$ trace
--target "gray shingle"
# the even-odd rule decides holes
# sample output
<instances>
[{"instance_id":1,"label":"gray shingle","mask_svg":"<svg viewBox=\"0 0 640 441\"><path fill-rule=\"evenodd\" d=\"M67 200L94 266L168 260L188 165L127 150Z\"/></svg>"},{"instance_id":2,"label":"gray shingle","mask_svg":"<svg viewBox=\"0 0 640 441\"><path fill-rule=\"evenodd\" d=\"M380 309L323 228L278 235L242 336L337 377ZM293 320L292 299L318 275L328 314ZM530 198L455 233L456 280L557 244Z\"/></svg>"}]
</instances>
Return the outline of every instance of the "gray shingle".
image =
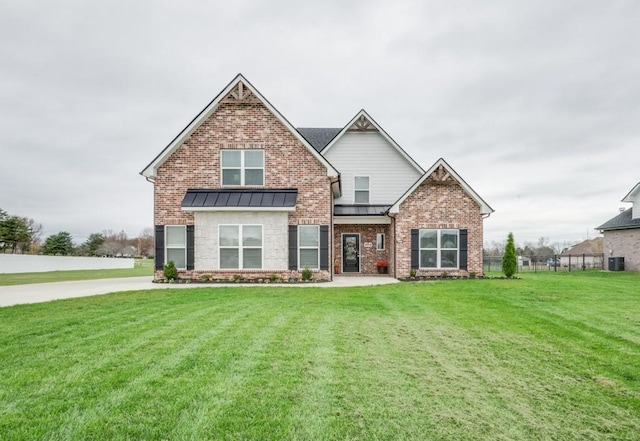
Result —
<instances>
[{"instance_id":1,"label":"gray shingle","mask_svg":"<svg viewBox=\"0 0 640 441\"><path fill-rule=\"evenodd\" d=\"M619 229L636 228L640 228L640 218L632 219L632 207L623 212L596 228L598 230L610 230Z\"/></svg>"},{"instance_id":2,"label":"gray shingle","mask_svg":"<svg viewBox=\"0 0 640 441\"><path fill-rule=\"evenodd\" d=\"M341 128L297 128L298 132L319 152L343 129Z\"/></svg>"}]
</instances>

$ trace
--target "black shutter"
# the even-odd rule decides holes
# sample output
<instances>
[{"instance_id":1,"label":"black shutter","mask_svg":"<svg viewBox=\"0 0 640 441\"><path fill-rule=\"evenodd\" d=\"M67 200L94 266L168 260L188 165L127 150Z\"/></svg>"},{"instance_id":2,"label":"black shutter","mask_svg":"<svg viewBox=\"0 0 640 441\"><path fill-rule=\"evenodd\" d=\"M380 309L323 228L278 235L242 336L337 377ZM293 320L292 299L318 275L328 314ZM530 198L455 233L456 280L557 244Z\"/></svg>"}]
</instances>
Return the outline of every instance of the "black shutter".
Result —
<instances>
[{"instance_id":1,"label":"black shutter","mask_svg":"<svg viewBox=\"0 0 640 441\"><path fill-rule=\"evenodd\" d=\"M186 269L189 270L193 270L195 266L194 240L194 225L186 225L186 247L187 255L186 253L187 258Z\"/></svg>"},{"instance_id":2,"label":"black shutter","mask_svg":"<svg viewBox=\"0 0 640 441\"><path fill-rule=\"evenodd\" d=\"M164 246L164 225L156 225L155 228L155 270L163 270L165 249Z\"/></svg>"},{"instance_id":3,"label":"black shutter","mask_svg":"<svg viewBox=\"0 0 640 441\"><path fill-rule=\"evenodd\" d=\"M297 225L289 225L289 270L298 270L297 253Z\"/></svg>"},{"instance_id":4,"label":"black shutter","mask_svg":"<svg viewBox=\"0 0 640 441\"><path fill-rule=\"evenodd\" d=\"M420 256L419 249L419 229L411 229L411 269L419 269Z\"/></svg>"},{"instance_id":5,"label":"black shutter","mask_svg":"<svg viewBox=\"0 0 640 441\"><path fill-rule=\"evenodd\" d=\"M468 253L468 229L460 229L459 232L459 243L460 249L459 264L459 268L466 270L468 267L467 261Z\"/></svg>"},{"instance_id":6,"label":"black shutter","mask_svg":"<svg viewBox=\"0 0 640 441\"><path fill-rule=\"evenodd\" d=\"M328 263L329 256L328 247L329 239L328 241L329 235L329 227L326 225L321 225L320 228L320 270L329 270L329 261Z\"/></svg>"}]
</instances>

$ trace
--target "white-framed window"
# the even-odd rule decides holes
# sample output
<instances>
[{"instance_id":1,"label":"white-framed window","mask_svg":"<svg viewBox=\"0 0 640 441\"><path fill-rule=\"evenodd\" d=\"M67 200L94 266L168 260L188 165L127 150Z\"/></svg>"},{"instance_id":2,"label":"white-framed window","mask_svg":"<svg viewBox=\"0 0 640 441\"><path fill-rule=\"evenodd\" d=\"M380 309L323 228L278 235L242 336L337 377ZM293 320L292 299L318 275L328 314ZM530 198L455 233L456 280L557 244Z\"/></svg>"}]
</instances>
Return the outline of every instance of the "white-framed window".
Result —
<instances>
[{"instance_id":1,"label":"white-framed window","mask_svg":"<svg viewBox=\"0 0 640 441\"><path fill-rule=\"evenodd\" d=\"M381 250L385 250L385 234L383 233L377 233L376 238L376 250L380 251Z\"/></svg>"},{"instance_id":2,"label":"white-framed window","mask_svg":"<svg viewBox=\"0 0 640 441\"><path fill-rule=\"evenodd\" d=\"M173 261L177 269L186 269L186 225L167 225L165 228L165 262Z\"/></svg>"},{"instance_id":3,"label":"white-framed window","mask_svg":"<svg viewBox=\"0 0 640 441\"><path fill-rule=\"evenodd\" d=\"M263 265L262 259L263 255L263 229L262 225L219 225L219 265L220 269L261 269Z\"/></svg>"},{"instance_id":4,"label":"white-framed window","mask_svg":"<svg viewBox=\"0 0 640 441\"><path fill-rule=\"evenodd\" d=\"M221 150L221 178L223 186L264 186L264 150L253 149L249 150Z\"/></svg>"},{"instance_id":5,"label":"white-framed window","mask_svg":"<svg viewBox=\"0 0 640 441\"><path fill-rule=\"evenodd\" d=\"M458 268L459 262L459 230L453 229L419 229L420 268Z\"/></svg>"},{"instance_id":6,"label":"white-framed window","mask_svg":"<svg viewBox=\"0 0 640 441\"><path fill-rule=\"evenodd\" d=\"M368 204L370 200L370 180L368 176L354 176L354 204Z\"/></svg>"},{"instance_id":7,"label":"white-framed window","mask_svg":"<svg viewBox=\"0 0 640 441\"><path fill-rule=\"evenodd\" d=\"M299 269L304 269L306 268L314 270L319 269L319 265L320 259L319 255L320 247L320 229L318 225L298 225L298 255Z\"/></svg>"}]
</instances>

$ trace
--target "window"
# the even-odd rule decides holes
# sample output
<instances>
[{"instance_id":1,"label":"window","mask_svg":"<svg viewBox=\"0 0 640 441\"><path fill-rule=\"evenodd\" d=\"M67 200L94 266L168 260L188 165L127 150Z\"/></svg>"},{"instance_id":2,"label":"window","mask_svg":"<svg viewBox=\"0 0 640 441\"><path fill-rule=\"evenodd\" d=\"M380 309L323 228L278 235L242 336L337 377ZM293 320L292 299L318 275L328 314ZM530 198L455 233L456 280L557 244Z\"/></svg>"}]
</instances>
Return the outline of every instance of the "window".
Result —
<instances>
[{"instance_id":1,"label":"window","mask_svg":"<svg viewBox=\"0 0 640 441\"><path fill-rule=\"evenodd\" d=\"M165 226L165 247L166 251L165 262L173 261L177 269L186 269L186 226L182 225L178 226Z\"/></svg>"},{"instance_id":2,"label":"window","mask_svg":"<svg viewBox=\"0 0 640 441\"><path fill-rule=\"evenodd\" d=\"M383 233L377 233L376 238L376 250L384 250L385 248L385 234Z\"/></svg>"},{"instance_id":3,"label":"window","mask_svg":"<svg viewBox=\"0 0 640 441\"><path fill-rule=\"evenodd\" d=\"M298 227L299 269L319 269L319 226L315 225L300 225Z\"/></svg>"},{"instance_id":4,"label":"window","mask_svg":"<svg viewBox=\"0 0 640 441\"><path fill-rule=\"evenodd\" d=\"M219 265L220 269L262 269L262 246L263 242L261 225L219 225Z\"/></svg>"},{"instance_id":5,"label":"window","mask_svg":"<svg viewBox=\"0 0 640 441\"><path fill-rule=\"evenodd\" d=\"M221 150L222 179L222 186L260 186L264 185L264 150Z\"/></svg>"},{"instance_id":6,"label":"window","mask_svg":"<svg viewBox=\"0 0 640 441\"><path fill-rule=\"evenodd\" d=\"M420 229L419 234L420 268L458 268L459 249L458 244L459 240L459 230L441 229L443 230L431 229Z\"/></svg>"},{"instance_id":7,"label":"window","mask_svg":"<svg viewBox=\"0 0 640 441\"><path fill-rule=\"evenodd\" d=\"M354 180L354 187L355 191L354 198L354 202L357 204L369 204L369 176L356 176Z\"/></svg>"}]
</instances>

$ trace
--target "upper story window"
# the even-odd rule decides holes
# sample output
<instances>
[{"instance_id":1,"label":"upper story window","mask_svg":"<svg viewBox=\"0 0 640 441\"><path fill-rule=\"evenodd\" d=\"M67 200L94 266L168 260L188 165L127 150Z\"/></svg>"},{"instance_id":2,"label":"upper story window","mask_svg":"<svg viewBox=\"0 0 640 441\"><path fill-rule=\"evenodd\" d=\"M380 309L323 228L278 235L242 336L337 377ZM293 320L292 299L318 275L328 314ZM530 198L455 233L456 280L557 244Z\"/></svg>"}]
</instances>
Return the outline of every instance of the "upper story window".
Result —
<instances>
[{"instance_id":1,"label":"upper story window","mask_svg":"<svg viewBox=\"0 0 640 441\"><path fill-rule=\"evenodd\" d=\"M264 150L259 150L221 150L222 186L264 186Z\"/></svg>"},{"instance_id":2,"label":"upper story window","mask_svg":"<svg viewBox=\"0 0 640 441\"><path fill-rule=\"evenodd\" d=\"M370 191L369 176L355 176L354 181L354 202L357 204L368 204L370 199L369 197Z\"/></svg>"},{"instance_id":3,"label":"upper story window","mask_svg":"<svg viewBox=\"0 0 640 441\"><path fill-rule=\"evenodd\" d=\"M420 264L420 268L458 268L459 260L459 230L449 229L420 229L419 234Z\"/></svg>"}]
</instances>

